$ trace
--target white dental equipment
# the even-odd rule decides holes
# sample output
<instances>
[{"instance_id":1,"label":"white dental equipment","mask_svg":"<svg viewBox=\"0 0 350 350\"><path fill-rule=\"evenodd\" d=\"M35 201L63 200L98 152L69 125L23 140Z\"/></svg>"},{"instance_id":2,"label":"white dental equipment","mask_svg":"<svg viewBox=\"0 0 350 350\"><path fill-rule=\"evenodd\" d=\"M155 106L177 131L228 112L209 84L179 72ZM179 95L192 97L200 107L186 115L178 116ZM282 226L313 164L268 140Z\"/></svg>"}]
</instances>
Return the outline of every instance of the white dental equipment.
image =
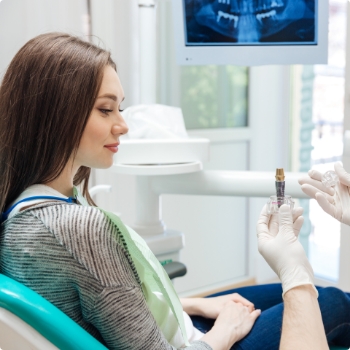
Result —
<instances>
[{"instance_id":1,"label":"white dental equipment","mask_svg":"<svg viewBox=\"0 0 350 350\"><path fill-rule=\"evenodd\" d=\"M179 251L184 247L184 235L178 231L167 229L162 219L161 204L161 194L185 194L227 196L268 197L275 191L272 172L228 171L202 171L202 163L209 160L209 149L210 143L208 139L194 138L179 138L135 139L122 138L120 150L115 156L115 160L112 169L116 173L136 175L136 219L132 226L147 242L151 249L160 260L179 260ZM308 197L299 189L298 178L302 175L298 173L286 173L288 180L288 193L297 198L304 198ZM164 106L168 114L176 111ZM149 106L148 115L153 109ZM154 105L157 109L162 106Z\"/></svg>"}]
</instances>

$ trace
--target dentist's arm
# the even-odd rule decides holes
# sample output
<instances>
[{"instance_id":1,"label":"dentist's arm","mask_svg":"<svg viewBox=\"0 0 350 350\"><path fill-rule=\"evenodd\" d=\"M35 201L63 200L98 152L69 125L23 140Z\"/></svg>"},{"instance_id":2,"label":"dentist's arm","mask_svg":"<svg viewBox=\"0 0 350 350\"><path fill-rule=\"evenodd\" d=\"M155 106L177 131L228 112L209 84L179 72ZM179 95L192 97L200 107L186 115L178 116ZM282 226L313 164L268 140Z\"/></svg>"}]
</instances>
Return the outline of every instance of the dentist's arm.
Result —
<instances>
[{"instance_id":1,"label":"dentist's arm","mask_svg":"<svg viewBox=\"0 0 350 350\"><path fill-rule=\"evenodd\" d=\"M288 206L284 205L280 207L279 214L271 217L266 211L266 207L264 207L257 224L258 245L259 251L281 280L283 290L284 306L283 323L280 350L293 350L291 349L306 350L315 349L319 350L328 349L327 343L319 307L317 300L318 294L313 282L313 271L304 251L295 233L298 233L303 223L303 219L301 215L293 221L292 214ZM278 233L275 229L278 224Z\"/></svg>"},{"instance_id":2,"label":"dentist's arm","mask_svg":"<svg viewBox=\"0 0 350 350\"><path fill-rule=\"evenodd\" d=\"M326 339L320 311L315 291L311 285L303 285L293 288L284 294L284 306L283 323L280 350L293 350L297 349L304 350L325 350L329 349Z\"/></svg>"}]
</instances>

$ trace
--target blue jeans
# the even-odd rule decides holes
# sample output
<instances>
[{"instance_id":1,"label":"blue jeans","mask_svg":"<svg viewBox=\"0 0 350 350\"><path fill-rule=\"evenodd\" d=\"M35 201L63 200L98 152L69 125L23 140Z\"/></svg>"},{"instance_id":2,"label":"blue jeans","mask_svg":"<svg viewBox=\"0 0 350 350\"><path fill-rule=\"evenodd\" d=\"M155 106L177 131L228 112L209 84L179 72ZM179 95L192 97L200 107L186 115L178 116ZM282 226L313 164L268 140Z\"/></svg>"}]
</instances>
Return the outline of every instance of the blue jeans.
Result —
<instances>
[{"instance_id":1,"label":"blue jeans","mask_svg":"<svg viewBox=\"0 0 350 350\"><path fill-rule=\"evenodd\" d=\"M244 338L235 344L231 349L238 350L253 350L257 349L262 350L266 349L270 350L279 349L282 325L283 309L282 289L280 284L268 284L266 285L252 286L239 288L211 295L210 297L234 293L238 293L253 303L256 309L261 309L262 313L258 318L249 334ZM327 338L329 344L350 347L350 294L345 293L338 289L333 287L322 288L318 287L319 295L318 299ZM195 327L205 333L213 326L214 320L196 316L191 317Z\"/></svg>"}]
</instances>

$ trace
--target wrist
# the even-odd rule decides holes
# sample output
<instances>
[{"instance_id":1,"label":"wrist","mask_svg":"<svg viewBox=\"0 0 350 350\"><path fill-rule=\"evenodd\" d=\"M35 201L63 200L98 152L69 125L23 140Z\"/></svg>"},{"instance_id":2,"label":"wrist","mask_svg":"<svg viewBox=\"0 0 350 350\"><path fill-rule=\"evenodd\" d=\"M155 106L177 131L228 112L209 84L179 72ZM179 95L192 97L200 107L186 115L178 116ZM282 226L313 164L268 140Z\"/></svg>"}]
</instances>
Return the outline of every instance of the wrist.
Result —
<instances>
[{"instance_id":1,"label":"wrist","mask_svg":"<svg viewBox=\"0 0 350 350\"><path fill-rule=\"evenodd\" d=\"M310 286L311 290L315 290L314 291L318 297L318 293L314 286L313 275L313 271L308 261L306 259L306 263L300 265L293 268L294 269L285 270L283 275L280 277L282 284L283 292L282 297L290 290L300 286Z\"/></svg>"},{"instance_id":2,"label":"wrist","mask_svg":"<svg viewBox=\"0 0 350 350\"><path fill-rule=\"evenodd\" d=\"M315 284L302 284L304 285L299 285L294 287L283 293L283 297L285 302L287 302L292 299L294 300L296 295L302 295L313 299L317 299L318 297L318 292L314 285Z\"/></svg>"},{"instance_id":3,"label":"wrist","mask_svg":"<svg viewBox=\"0 0 350 350\"><path fill-rule=\"evenodd\" d=\"M203 316L201 312L201 302L202 298L181 298L181 300L180 300L184 311L189 315L194 316Z\"/></svg>"},{"instance_id":4,"label":"wrist","mask_svg":"<svg viewBox=\"0 0 350 350\"><path fill-rule=\"evenodd\" d=\"M238 341L238 336L235 331L234 331L229 327L228 326L226 330L222 325L219 327L214 325L211 330L206 333L200 340L204 341L210 345L213 349L228 350Z\"/></svg>"}]
</instances>

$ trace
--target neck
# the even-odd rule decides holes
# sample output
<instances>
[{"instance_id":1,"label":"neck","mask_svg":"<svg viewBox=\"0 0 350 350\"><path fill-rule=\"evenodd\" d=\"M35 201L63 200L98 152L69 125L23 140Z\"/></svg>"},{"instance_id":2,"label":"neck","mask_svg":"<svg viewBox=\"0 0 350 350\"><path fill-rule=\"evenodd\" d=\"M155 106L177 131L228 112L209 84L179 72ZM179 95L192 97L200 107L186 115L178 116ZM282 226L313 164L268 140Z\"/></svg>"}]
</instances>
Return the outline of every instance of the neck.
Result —
<instances>
[{"instance_id":1,"label":"neck","mask_svg":"<svg viewBox=\"0 0 350 350\"><path fill-rule=\"evenodd\" d=\"M44 184L54 189L64 195L68 197L74 196L73 195L73 186L74 188L73 181L74 177L79 168L78 166L75 166L71 161L67 163L67 164L59 176L53 180Z\"/></svg>"}]
</instances>

